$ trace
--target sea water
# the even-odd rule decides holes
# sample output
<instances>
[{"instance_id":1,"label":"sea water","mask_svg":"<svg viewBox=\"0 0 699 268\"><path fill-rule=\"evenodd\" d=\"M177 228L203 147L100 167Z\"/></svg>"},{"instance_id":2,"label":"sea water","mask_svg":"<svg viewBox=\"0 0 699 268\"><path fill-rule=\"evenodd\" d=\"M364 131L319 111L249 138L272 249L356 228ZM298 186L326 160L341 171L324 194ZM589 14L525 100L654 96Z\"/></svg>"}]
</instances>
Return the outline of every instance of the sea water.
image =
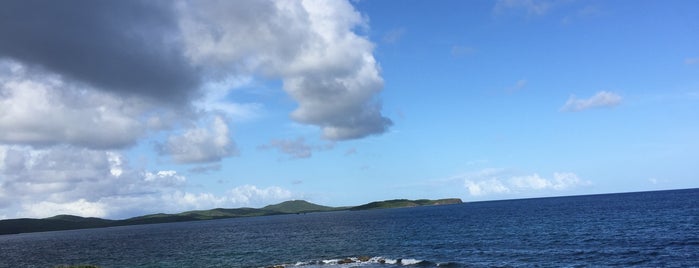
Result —
<instances>
[{"instance_id":1,"label":"sea water","mask_svg":"<svg viewBox=\"0 0 699 268\"><path fill-rule=\"evenodd\" d=\"M454 205L364 211L347 211L132 226L10 235L0 236L0 267L53 267L64 264L91 264L103 267L436 267L583 267L593 266L699 267L699 189L684 190L465 203Z\"/></svg>"}]
</instances>

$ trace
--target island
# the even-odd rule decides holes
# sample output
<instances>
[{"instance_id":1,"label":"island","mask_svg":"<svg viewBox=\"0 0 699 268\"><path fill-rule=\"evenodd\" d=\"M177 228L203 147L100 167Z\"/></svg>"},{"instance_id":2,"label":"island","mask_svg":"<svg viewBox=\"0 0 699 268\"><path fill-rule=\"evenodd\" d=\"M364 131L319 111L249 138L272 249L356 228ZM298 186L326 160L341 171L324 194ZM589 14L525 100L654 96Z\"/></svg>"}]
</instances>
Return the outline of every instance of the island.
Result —
<instances>
[{"instance_id":1,"label":"island","mask_svg":"<svg viewBox=\"0 0 699 268\"><path fill-rule=\"evenodd\" d=\"M293 200L266 206L262 208L218 208L207 210L197 210L171 214L160 213L141 216L120 220L114 220L91 217L83 217L71 215L61 215L40 219L31 219L27 218L0 220L0 235L36 232L80 229L110 227L132 225L163 223L193 221L247 217L265 216L289 214L298 214L335 211L353 211L377 209L402 208L422 206L461 204L463 200L456 198L434 200L424 199L415 200L399 199L372 202L363 205L346 207L333 207L320 205L302 200Z\"/></svg>"}]
</instances>

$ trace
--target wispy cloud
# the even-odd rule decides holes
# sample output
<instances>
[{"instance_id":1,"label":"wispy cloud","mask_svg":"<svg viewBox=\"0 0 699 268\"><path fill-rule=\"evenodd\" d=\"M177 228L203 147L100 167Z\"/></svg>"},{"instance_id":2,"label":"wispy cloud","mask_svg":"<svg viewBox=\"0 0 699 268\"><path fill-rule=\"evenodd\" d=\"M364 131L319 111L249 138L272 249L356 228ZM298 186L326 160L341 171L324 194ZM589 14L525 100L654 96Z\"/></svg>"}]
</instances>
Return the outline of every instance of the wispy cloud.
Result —
<instances>
[{"instance_id":1,"label":"wispy cloud","mask_svg":"<svg viewBox=\"0 0 699 268\"><path fill-rule=\"evenodd\" d=\"M517 11L521 11L525 12L528 16L535 15L539 16L546 14L551 9L553 5L553 1L547 0L498 0L495 5L493 10L495 14L501 14L506 12Z\"/></svg>"},{"instance_id":2,"label":"wispy cloud","mask_svg":"<svg viewBox=\"0 0 699 268\"><path fill-rule=\"evenodd\" d=\"M357 149L354 147L352 147L345 151L345 156L353 155L357 153Z\"/></svg>"},{"instance_id":3,"label":"wispy cloud","mask_svg":"<svg viewBox=\"0 0 699 268\"><path fill-rule=\"evenodd\" d=\"M388 31L384 34L381 39L383 43L390 44L394 44L398 42L405 34L406 32L405 28L399 28Z\"/></svg>"},{"instance_id":4,"label":"wispy cloud","mask_svg":"<svg viewBox=\"0 0 699 268\"><path fill-rule=\"evenodd\" d=\"M311 158L313 151L318 151L329 150L334 147L334 143L328 143L324 145L311 145L307 144L305 138L299 137L294 140L286 139L275 139L270 141L269 143L258 146L258 149L262 150L271 149L275 149L279 152L288 155L293 159Z\"/></svg>"},{"instance_id":5,"label":"wispy cloud","mask_svg":"<svg viewBox=\"0 0 699 268\"><path fill-rule=\"evenodd\" d=\"M457 45L453 45L451 49L451 55L455 57L459 57L468 56L474 54L477 50L474 48L469 46Z\"/></svg>"},{"instance_id":6,"label":"wispy cloud","mask_svg":"<svg viewBox=\"0 0 699 268\"><path fill-rule=\"evenodd\" d=\"M685 64L687 65L691 65L698 64L699 62L699 57L695 57L693 58L686 58L684 61Z\"/></svg>"},{"instance_id":7,"label":"wispy cloud","mask_svg":"<svg viewBox=\"0 0 699 268\"><path fill-rule=\"evenodd\" d=\"M198 166L188 169L189 172L194 173L198 173L203 174L215 171L217 171L221 170L221 163L215 163L211 164L203 165Z\"/></svg>"},{"instance_id":8,"label":"wispy cloud","mask_svg":"<svg viewBox=\"0 0 699 268\"><path fill-rule=\"evenodd\" d=\"M505 91L509 94L511 94L521 90L527 85L528 81L525 79L519 79L515 84L511 86L506 88Z\"/></svg>"},{"instance_id":9,"label":"wispy cloud","mask_svg":"<svg viewBox=\"0 0 699 268\"><path fill-rule=\"evenodd\" d=\"M607 91L600 91L593 96L589 98L585 99L580 99L573 95L569 97L567 101L560 110L566 112L575 112L582 111L594 108L608 107L612 107L616 106L620 104L622 100L621 96L615 93Z\"/></svg>"},{"instance_id":10,"label":"wispy cloud","mask_svg":"<svg viewBox=\"0 0 699 268\"><path fill-rule=\"evenodd\" d=\"M561 21L564 24L569 24L577 20L595 17L603 15L605 13L598 7L593 5L589 5L581 8L577 10L577 12L572 13L564 17Z\"/></svg>"}]
</instances>

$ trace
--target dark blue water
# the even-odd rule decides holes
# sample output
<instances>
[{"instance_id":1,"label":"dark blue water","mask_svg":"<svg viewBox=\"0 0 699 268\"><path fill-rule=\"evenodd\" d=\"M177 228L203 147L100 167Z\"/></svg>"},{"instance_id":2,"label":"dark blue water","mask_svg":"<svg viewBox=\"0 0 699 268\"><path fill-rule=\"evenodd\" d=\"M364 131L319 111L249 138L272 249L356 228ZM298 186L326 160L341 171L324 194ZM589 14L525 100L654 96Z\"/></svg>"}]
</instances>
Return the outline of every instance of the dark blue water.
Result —
<instances>
[{"instance_id":1,"label":"dark blue water","mask_svg":"<svg viewBox=\"0 0 699 268\"><path fill-rule=\"evenodd\" d=\"M313 267L433 267L437 266L456 267L577 267L600 266L699 267L699 189L687 190L470 203L456 205L365 211L352 211L263 217L52 232L0 236L0 267L52 267L63 264L92 264L104 267L263 267L275 265ZM357 262L349 264L338 264L346 258Z\"/></svg>"}]
</instances>

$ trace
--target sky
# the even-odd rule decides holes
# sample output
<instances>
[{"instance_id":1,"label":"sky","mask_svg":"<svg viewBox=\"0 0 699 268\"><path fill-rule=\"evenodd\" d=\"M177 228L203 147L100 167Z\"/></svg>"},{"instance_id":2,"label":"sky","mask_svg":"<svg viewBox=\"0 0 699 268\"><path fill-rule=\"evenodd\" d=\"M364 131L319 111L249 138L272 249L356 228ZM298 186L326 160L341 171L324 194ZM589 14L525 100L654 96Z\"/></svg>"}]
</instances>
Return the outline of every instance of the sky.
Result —
<instances>
[{"instance_id":1,"label":"sky","mask_svg":"<svg viewBox=\"0 0 699 268\"><path fill-rule=\"evenodd\" d=\"M258 207L298 198L325 205L344 206L398 198L460 198L465 202L507 199L691 188L699 186L699 2L690 0L656 1L505 0L485 1L365 1L278 1L256 0L226 1L31 1L11 0L0 3L0 219L27 217L40 218L61 214L120 219L146 214L226 207Z\"/></svg>"}]
</instances>

